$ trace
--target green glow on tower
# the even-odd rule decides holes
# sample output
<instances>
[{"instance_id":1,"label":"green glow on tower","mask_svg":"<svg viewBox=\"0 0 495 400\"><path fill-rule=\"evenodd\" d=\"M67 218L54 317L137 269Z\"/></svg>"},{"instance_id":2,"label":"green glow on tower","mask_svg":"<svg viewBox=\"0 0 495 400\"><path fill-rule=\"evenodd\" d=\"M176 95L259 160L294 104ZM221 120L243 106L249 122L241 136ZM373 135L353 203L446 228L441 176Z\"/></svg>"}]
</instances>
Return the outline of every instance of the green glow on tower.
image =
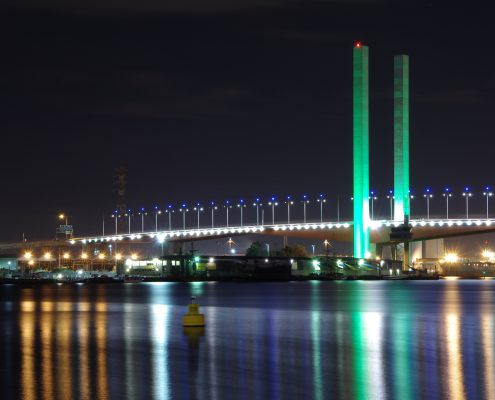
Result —
<instances>
[{"instance_id":1,"label":"green glow on tower","mask_svg":"<svg viewBox=\"0 0 495 400\"><path fill-rule=\"evenodd\" d=\"M402 220L410 216L409 179L409 57L406 55L398 55L394 57L394 195L395 199L394 206L394 220Z\"/></svg>"},{"instance_id":2,"label":"green glow on tower","mask_svg":"<svg viewBox=\"0 0 495 400\"><path fill-rule=\"evenodd\" d=\"M357 43L353 49L353 173L354 177L353 182L354 206L354 257L363 258L369 253L370 243L369 212L369 86L368 47Z\"/></svg>"}]
</instances>

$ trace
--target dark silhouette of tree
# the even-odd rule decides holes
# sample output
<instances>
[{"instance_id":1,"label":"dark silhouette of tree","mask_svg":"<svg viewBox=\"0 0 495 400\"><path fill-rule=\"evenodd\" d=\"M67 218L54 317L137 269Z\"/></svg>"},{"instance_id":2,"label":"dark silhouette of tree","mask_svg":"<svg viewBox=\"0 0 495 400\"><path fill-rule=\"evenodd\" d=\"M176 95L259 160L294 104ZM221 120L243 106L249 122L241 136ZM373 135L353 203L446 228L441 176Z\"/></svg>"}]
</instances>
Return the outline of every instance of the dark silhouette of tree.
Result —
<instances>
[{"instance_id":1,"label":"dark silhouette of tree","mask_svg":"<svg viewBox=\"0 0 495 400\"><path fill-rule=\"evenodd\" d=\"M255 242L252 242L248 249L246 251L246 256L257 257L267 256L266 250L264 244L258 241L253 241Z\"/></svg>"},{"instance_id":2,"label":"dark silhouette of tree","mask_svg":"<svg viewBox=\"0 0 495 400\"><path fill-rule=\"evenodd\" d=\"M279 256L286 257L308 257L308 254L305 247L303 245L297 244L292 246L287 246L283 248L279 251L277 252Z\"/></svg>"}]
</instances>

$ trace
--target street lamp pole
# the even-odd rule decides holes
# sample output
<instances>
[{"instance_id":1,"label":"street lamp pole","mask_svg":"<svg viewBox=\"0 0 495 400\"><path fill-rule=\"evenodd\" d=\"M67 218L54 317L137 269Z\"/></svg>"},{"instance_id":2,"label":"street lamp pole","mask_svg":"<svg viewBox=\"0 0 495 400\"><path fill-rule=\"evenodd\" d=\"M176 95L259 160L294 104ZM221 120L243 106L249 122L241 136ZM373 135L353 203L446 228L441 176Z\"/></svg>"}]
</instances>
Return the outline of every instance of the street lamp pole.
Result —
<instances>
[{"instance_id":1,"label":"street lamp pole","mask_svg":"<svg viewBox=\"0 0 495 400\"><path fill-rule=\"evenodd\" d=\"M452 193L451 193L449 188L445 188L444 193L442 194L446 199L446 219L449 219L449 198L452 197Z\"/></svg>"},{"instance_id":2,"label":"street lamp pole","mask_svg":"<svg viewBox=\"0 0 495 400\"><path fill-rule=\"evenodd\" d=\"M200 212L203 211L203 208L201 207L199 201L196 206L195 208L194 206L194 210L197 211L197 229L201 228L200 227Z\"/></svg>"},{"instance_id":3,"label":"street lamp pole","mask_svg":"<svg viewBox=\"0 0 495 400\"><path fill-rule=\"evenodd\" d=\"M307 221L306 207L307 203L309 203L308 197L307 195L303 195L302 204L303 202L303 221L305 225Z\"/></svg>"},{"instance_id":4,"label":"street lamp pole","mask_svg":"<svg viewBox=\"0 0 495 400\"><path fill-rule=\"evenodd\" d=\"M116 209L112 215L115 219L115 235L119 234L118 233L118 212Z\"/></svg>"},{"instance_id":5,"label":"street lamp pole","mask_svg":"<svg viewBox=\"0 0 495 400\"><path fill-rule=\"evenodd\" d=\"M212 200L210 204L211 210L211 227L214 228L214 211L218 209L218 208Z\"/></svg>"},{"instance_id":6,"label":"street lamp pole","mask_svg":"<svg viewBox=\"0 0 495 400\"><path fill-rule=\"evenodd\" d=\"M260 203L260 199L258 198L256 198L254 204L253 202L253 206L257 207L256 208L256 224L259 225L259 208L261 204Z\"/></svg>"},{"instance_id":7,"label":"street lamp pole","mask_svg":"<svg viewBox=\"0 0 495 400\"><path fill-rule=\"evenodd\" d=\"M158 232L158 216L161 212L158 208L158 206L156 206L154 207L155 213L155 232Z\"/></svg>"},{"instance_id":8,"label":"street lamp pole","mask_svg":"<svg viewBox=\"0 0 495 400\"><path fill-rule=\"evenodd\" d=\"M469 188L467 187L465 187L463 194L463 195L466 199L466 219L469 219L469 198L472 197L472 194Z\"/></svg>"},{"instance_id":9,"label":"street lamp pole","mask_svg":"<svg viewBox=\"0 0 495 400\"><path fill-rule=\"evenodd\" d=\"M329 247L330 243L326 238L324 241L325 249L325 253L327 258L329 254Z\"/></svg>"},{"instance_id":10,"label":"street lamp pole","mask_svg":"<svg viewBox=\"0 0 495 400\"><path fill-rule=\"evenodd\" d=\"M141 232L144 232L144 218L145 212L144 208L141 208L139 213L141 216L141 228L142 228Z\"/></svg>"},{"instance_id":11,"label":"street lamp pole","mask_svg":"<svg viewBox=\"0 0 495 400\"><path fill-rule=\"evenodd\" d=\"M224 206L226 210L226 226L229 227L229 208L231 208L232 207L229 200L227 200Z\"/></svg>"},{"instance_id":12,"label":"street lamp pole","mask_svg":"<svg viewBox=\"0 0 495 400\"><path fill-rule=\"evenodd\" d=\"M243 199L241 199L239 203L237 205L238 208L240 208L240 222L241 228L243 225L243 208L245 207L245 203Z\"/></svg>"},{"instance_id":13,"label":"street lamp pole","mask_svg":"<svg viewBox=\"0 0 495 400\"><path fill-rule=\"evenodd\" d=\"M323 203L327 202L326 201L323 194L320 194L317 200L320 204L320 223L324 222L323 221Z\"/></svg>"},{"instance_id":14,"label":"street lamp pole","mask_svg":"<svg viewBox=\"0 0 495 400\"><path fill-rule=\"evenodd\" d=\"M170 232L172 229L171 219L171 215L173 211L173 208L171 204L170 204L166 207L168 208L164 211L168 213L168 228Z\"/></svg>"},{"instance_id":15,"label":"street lamp pole","mask_svg":"<svg viewBox=\"0 0 495 400\"><path fill-rule=\"evenodd\" d=\"M293 205L293 201L291 200L291 196L287 196L287 201L286 199L287 207L287 212L288 220L288 224L290 224L290 206Z\"/></svg>"},{"instance_id":16,"label":"street lamp pole","mask_svg":"<svg viewBox=\"0 0 495 400\"><path fill-rule=\"evenodd\" d=\"M371 198L371 220L374 220L374 200L378 199L377 198L374 191L371 191L370 194L371 194L369 198L370 200Z\"/></svg>"},{"instance_id":17,"label":"street lamp pole","mask_svg":"<svg viewBox=\"0 0 495 400\"><path fill-rule=\"evenodd\" d=\"M186 228L185 219L185 214L188 210L186 205L184 202L179 210L179 212L181 212L183 216L183 230L187 229Z\"/></svg>"},{"instance_id":18,"label":"street lamp pole","mask_svg":"<svg viewBox=\"0 0 495 400\"><path fill-rule=\"evenodd\" d=\"M410 201L410 216L412 219L412 200L414 199L414 195L411 193L411 189L408 190L408 194Z\"/></svg>"},{"instance_id":19,"label":"street lamp pole","mask_svg":"<svg viewBox=\"0 0 495 400\"><path fill-rule=\"evenodd\" d=\"M491 192L491 188L488 186L485 187L485 192L483 192L483 194L486 198L486 219L489 219L489 197L493 196L493 193Z\"/></svg>"},{"instance_id":20,"label":"street lamp pole","mask_svg":"<svg viewBox=\"0 0 495 400\"><path fill-rule=\"evenodd\" d=\"M276 199L273 195L271 199L268 203L271 207L272 209L272 225L275 225L274 213L275 207L276 206L278 205L278 202L276 202Z\"/></svg>"},{"instance_id":21,"label":"street lamp pole","mask_svg":"<svg viewBox=\"0 0 495 400\"><path fill-rule=\"evenodd\" d=\"M427 217L428 221L430 219L429 204L430 198L434 197L429 188L427 188L425 193L424 194L425 199L426 197L427 209Z\"/></svg>"},{"instance_id":22,"label":"street lamp pole","mask_svg":"<svg viewBox=\"0 0 495 400\"><path fill-rule=\"evenodd\" d=\"M390 215L390 220L392 220L394 219L393 212L393 202L394 198L393 191L391 190L389 190L389 194L387 196L388 200L389 198Z\"/></svg>"},{"instance_id":23,"label":"street lamp pole","mask_svg":"<svg viewBox=\"0 0 495 400\"><path fill-rule=\"evenodd\" d=\"M128 209L127 212L126 216L128 217L128 233L131 234L131 209Z\"/></svg>"}]
</instances>

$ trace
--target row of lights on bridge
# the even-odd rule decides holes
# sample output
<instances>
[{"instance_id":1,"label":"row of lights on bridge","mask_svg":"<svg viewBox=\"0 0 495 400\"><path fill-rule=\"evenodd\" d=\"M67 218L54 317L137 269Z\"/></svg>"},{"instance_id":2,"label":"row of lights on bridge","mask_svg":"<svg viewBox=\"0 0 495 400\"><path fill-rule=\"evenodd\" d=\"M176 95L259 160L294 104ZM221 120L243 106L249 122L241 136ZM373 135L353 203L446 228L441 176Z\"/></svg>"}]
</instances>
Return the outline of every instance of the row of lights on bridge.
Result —
<instances>
[{"instance_id":1,"label":"row of lights on bridge","mask_svg":"<svg viewBox=\"0 0 495 400\"><path fill-rule=\"evenodd\" d=\"M209 202L208 205L203 205L199 202L190 207L185 203L179 204L178 212L201 211L205 211L206 209L217 210L221 208L231 209L235 207L240 208L245 208L248 204L245 200L241 199L237 203L227 200L220 205L214 201ZM280 204L285 204L289 206L294 205L296 200L291 196L287 196L284 200L279 200L274 195L264 203L260 198L256 198L252 203L252 207L261 207L265 205L272 206L277 206ZM153 212L158 214L175 212L174 206L169 203L163 210L157 206L153 206ZM130 208L123 214L119 214L118 209L112 213L112 217L127 217L133 214ZM481 195L489 197L494 195L490 186L485 186ZM474 195L472 191L469 187L465 187L462 192L462 197L471 197ZM434 197L432 188L426 188L422 197L429 198ZM449 188L445 188L442 193L442 197L452 197L454 192ZM315 200L321 205L327 202L326 195L320 194ZM304 195L298 200L303 204L310 204L310 199L308 195ZM369 196L369 200L378 200L377 192L372 190ZM137 210L137 215L149 215L144 207ZM392 189L386 193L386 199L395 199ZM409 189L409 196L412 200L416 196Z\"/></svg>"},{"instance_id":2,"label":"row of lights on bridge","mask_svg":"<svg viewBox=\"0 0 495 400\"><path fill-rule=\"evenodd\" d=\"M82 252L79 257L73 258L69 252L65 252L59 255L58 259L71 260L69 259L89 260L91 259L89 254L85 252ZM102 260L109 259L121 260L125 258L123 254L118 253L113 256L107 257L106 253L99 253L94 259ZM51 261L56 258L49 252L45 252L38 260L42 260ZM34 261L36 258L32 252L29 251L24 253L23 258L27 261ZM138 260L139 257L137 253L132 253L128 258L132 260Z\"/></svg>"}]
</instances>

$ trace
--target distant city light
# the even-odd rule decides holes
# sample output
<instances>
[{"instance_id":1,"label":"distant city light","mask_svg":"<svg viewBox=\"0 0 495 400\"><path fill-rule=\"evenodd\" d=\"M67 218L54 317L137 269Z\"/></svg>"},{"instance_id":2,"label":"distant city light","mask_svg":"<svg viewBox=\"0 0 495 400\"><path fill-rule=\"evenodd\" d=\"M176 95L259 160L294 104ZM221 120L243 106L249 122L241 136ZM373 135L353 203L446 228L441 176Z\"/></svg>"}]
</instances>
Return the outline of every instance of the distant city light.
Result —
<instances>
[{"instance_id":1,"label":"distant city light","mask_svg":"<svg viewBox=\"0 0 495 400\"><path fill-rule=\"evenodd\" d=\"M491 251L492 250L485 249L484 251L483 249L482 255L483 259L485 259L488 261L493 262L495 258L495 252Z\"/></svg>"},{"instance_id":2,"label":"distant city light","mask_svg":"<svg viewBox=\"0 0 495 400\"><path fill-rule=\"evenodd\" d=\"M445 262L450 263L454 263L458 261L459 260L459 256L455 253L447 253L444 258Z\"/></svg>"}]
</instances>

